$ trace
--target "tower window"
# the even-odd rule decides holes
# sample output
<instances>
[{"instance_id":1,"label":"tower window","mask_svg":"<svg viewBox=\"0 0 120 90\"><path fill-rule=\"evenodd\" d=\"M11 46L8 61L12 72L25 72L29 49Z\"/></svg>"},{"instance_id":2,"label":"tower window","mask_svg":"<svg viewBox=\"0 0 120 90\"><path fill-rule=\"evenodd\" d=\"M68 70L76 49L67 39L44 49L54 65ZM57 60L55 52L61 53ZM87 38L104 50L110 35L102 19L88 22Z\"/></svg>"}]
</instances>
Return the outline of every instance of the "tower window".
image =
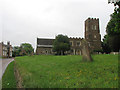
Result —
<instances>
[{"instance_id":1,"label":"tower window","mask_svg":"<svg viewBox=\"0 0 120 90\"><path fill-rule=\"evenodd\" d=\"M92 24L92 26L92 31L94 28Z\"/></svg>"},{"instance_id":2,"label":"tower window","mask_svg":"<svg viewBox=\"0 0 120 90\"><path fill-rule=\"evenodd\" d=\"M94 35L94 38L96 38L96 35Z\"/></svg>"},{"instance_id":3,"label":"tower window","mask_svg":"<svg viewBox=\"0 0 120 90\"><path fill-rule=\"evenodd\" d=\"M91 39L91 35L89 35L89 39Z\"/></svg>"},{"instance_id":4,"label":"tower window","mask_svg":"<svg viewBox=\"0 0 120 90\"><path fill-rule=\"evenodd\" d=\"M88 42L89 48L91 46L90 43L91 42Z\"/></svg>"},{"instance_id":5,"label":"tower window","mask_svg":"<svg viewBox=\"0 0 120 90\"><path fill-rule=\"evenodd\" d=\"M97 29L96 25L93 25L91 26L92 30L97 30Z\"/></svg>"},{"instance_id":6,"label":"tower window","mask_svg":"<svg viewBox=\"0 0 120 90\"><path fill-rule=\"evenodd\" d=\"M92 46L90 44L89 42L89 46Z\"/></svg>"},{"instance_id":7,"label":"tower window","mask_svg":"<svg viewBox=\"0 0 120 90\"><path fill-rule=\"evenodd\" d=\"M88 31L88 27L86 27L86 31Z\"/></svg>"},{"instance_id":8,"label":"tower window","mask_svg":"<svg viewBox=\"0 0 120 90\"><path fill-rule=\"evenodd\" d=\"M97 25L94 26L95 30L97 29L96 26Z\"/></svg>"}]
</instances>

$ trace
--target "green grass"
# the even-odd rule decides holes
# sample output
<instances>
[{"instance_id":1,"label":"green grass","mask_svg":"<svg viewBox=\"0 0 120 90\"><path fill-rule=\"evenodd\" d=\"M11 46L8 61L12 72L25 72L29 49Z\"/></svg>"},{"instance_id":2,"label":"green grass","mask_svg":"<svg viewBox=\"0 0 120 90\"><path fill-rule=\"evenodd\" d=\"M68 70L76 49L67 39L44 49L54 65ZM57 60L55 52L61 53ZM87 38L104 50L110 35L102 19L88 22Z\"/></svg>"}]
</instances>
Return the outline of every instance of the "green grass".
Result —
<instances>
[{"instance_id":1,"label":"green grass","mask_svg":"<svg viewBox=\"0 0 120 90\"><path fill-rule=\"evenodd\" d=\"M80 56L29 56L19 57L15 58L17 67L23 80L23 84L25 88L117 88L118 86L118 55L93 55L94 62L83 62L81 61L82 57Z\"/></svg>"},{"instance_id":2,"label":"green grass","mask_svg":"<svg viewBox=\"0 0 120 90\"><path fill-rule=\"evenodd\" d=\"M2 88L16 88L16 82L14 74L14 62L11 62L8 66L2 78Z\"/></svg>"}]
</instances>

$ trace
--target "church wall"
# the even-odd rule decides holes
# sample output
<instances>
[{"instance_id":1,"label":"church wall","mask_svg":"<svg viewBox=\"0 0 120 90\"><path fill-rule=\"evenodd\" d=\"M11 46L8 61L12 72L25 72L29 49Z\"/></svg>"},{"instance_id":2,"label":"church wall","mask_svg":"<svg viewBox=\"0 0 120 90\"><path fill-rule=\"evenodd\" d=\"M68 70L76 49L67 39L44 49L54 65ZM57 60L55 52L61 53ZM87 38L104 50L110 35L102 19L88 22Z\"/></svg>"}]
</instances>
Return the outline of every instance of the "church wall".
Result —
<instances>
[{"instance_id":1,"label":"church wall","mask_svg":"<svg viewBox=\"0 0 120 90\"><path fill-rule=\"evenodd\" d=\"M53 54L52 49L52 48L39 47L37 47L36 52L37 55L41 54L42 55L49 55Z\"/></svg>"}]
</instances>

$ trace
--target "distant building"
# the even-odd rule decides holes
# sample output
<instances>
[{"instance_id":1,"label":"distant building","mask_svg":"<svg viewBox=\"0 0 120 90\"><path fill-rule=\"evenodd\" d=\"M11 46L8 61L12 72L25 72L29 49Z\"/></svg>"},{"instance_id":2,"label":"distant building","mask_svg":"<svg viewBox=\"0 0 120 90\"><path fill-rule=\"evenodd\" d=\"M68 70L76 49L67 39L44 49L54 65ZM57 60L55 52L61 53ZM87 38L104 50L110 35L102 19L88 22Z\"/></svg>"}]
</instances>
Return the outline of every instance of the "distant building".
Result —
<instances>
[{"instance_id":1,"label":"distant building","mask_svg":"<svg viewBox=\"0 0 120 90\"><path fill-rule=\"evenodd\" d=\"M12 57L12 46L10 45L10 41L9 43L8 41L6 46L2 41L0 44L0 57L9 57L7 58Z\"/></svg>"},{"instance_id":2,"label":"distant building","mask_svg":"<svg viewBox=\"0 0 120 90\"><path fill-rule=\"evenodd\" d=\"M93 18L95 19L91 18L88 18L85 22L85 38L89 45L91 52L95 50L99 50L102 49L101 46L101 38L99 26L99 19ZM37 38L37 43L36 54L39 54L37 55L42 54L49 55L54 54L53 50L52 50L54 39L47 39L41 38ZM69 38L70 43L71 47L71 50L65 53L72 55L80 55L82 54L81 49L81 40L83 39L79 38Z\"/></svg>"}]
</instances>

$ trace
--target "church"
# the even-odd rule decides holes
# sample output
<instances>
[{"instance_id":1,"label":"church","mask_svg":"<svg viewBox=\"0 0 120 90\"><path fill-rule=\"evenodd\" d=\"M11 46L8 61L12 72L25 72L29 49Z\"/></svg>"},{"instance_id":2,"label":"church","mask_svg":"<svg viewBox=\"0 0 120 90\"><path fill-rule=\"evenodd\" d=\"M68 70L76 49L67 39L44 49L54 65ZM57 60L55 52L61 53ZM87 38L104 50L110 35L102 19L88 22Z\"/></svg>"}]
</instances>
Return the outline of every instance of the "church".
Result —
<instances>
[{"instance_id":1,"label":"church","mask_svg":"<svg viewBox=\"0 0 120 90\"><path fill-rule=\"evenodd\" d=\"M85 22L85 30L84 35L85 33L84 37L85 35L84 39L87 41L90 48L90 51L98 50L102 49L101 46L101 38L99 26L99 19L97 18L88 18ZM53 45L53 43L55 39L39 38L37 38L37 43L36 54L39 55L51 55L55 54L52 49ZM81 49L81 42L82 38L72 38L70 37L69 39L71 47L70 51L66 52L67 54L72 55L80 55L82 54Z\"/></svg>"}]
</instances>

